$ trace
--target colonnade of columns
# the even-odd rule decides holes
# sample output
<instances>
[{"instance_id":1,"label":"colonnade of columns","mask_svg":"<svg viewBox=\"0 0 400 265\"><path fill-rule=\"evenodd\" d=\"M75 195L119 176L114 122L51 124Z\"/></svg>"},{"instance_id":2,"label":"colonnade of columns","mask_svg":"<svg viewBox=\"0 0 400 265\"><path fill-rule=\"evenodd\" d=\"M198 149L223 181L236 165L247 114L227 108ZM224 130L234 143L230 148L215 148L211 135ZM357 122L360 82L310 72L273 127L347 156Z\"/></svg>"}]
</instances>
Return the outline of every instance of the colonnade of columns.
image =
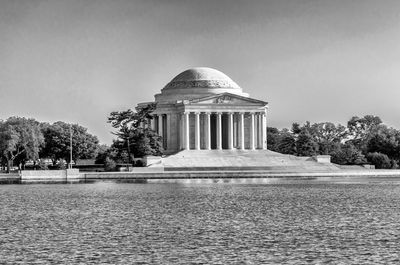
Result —
<instances>
[{"instance_id":1,"label":"colonnade of columns","mask_svg":"<svg viewBox=\"0 0 400 265\"><path fill-rule=\"evenodd\" d=\"M222 123L222 112L216 112L216 150L223 150L223 137L227 137L227 149L235 149L235 142L237 148L242 150L247 149L253 150L258 149L266 149L266 117L265 112L249 112L250 120L249 147L246 149L245 142L245 112L233 113L235 112L227 112L224 114L228 115L227 122L227 133L223 136ZM191 150L190 142L190 119L189 117L190 113L194 113L194 150L201 150L201 139L203 135L205 150L211 150L211 112L204 112L205 122L203 123L205 128L201 131L200 124L200 112L186 112L182 114L182 121L181 125L182 127L181 148L185 150ZM237 115L238 124L237 128L234 127L234 115ZM203 130L204 135L200 134Z\"/></svg>"},{"instance_id":2,"label":"colonnade of columns","mask_svg":"<svg viewBox=\"0 0 400 265\"><path fill-rule=\"evenodd\" d=\"M171 128L171 114L154 114L155 118L148 120L148 126L163 137L163 149L205 150L218 149L216 150L229 149L231 150L236 148L241 150L248 149L252 150L259 149L266 149L266 116L265 112L197 112L195 111L182 113L178 127ZM168 137L178 134L179 141L178 146L168 146ZM215 115L213 122L214 131L212 131L211 119L211 115ZM223 128L223 115L227 116L224 123L224 131ZM245 115L249 120L245 127ZM214 143L212 147L212 135L213 134ZM191 119L190 115L195 115Z\"/></svg>"},{"instance_id":3,"label":"colonnade of columns","mask_svg":"<svg viewBox=\"0 0 400 265\"><path fill-rule=\"evenodd\" d=\"M167 142L166 140L168 132L167 129L169 130L172 129L168 125L170 118L167 114L154 114L152 119L148 119L147 124L148 128L149 128L157 132L157 134L163 138L163 148L165 149L169 148L167 146ZM167 128L163 128L166 127L168 127Z\"/></svg>"}]
</instances>

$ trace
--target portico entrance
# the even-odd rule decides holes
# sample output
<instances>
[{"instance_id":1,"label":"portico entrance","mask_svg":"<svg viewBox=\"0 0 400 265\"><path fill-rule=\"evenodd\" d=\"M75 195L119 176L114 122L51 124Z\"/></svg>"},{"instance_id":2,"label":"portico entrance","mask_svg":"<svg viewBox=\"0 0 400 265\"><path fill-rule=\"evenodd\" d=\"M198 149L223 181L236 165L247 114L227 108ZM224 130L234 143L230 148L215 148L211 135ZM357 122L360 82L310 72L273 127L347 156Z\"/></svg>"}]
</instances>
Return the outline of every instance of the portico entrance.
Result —
<instances>
[{"instance_id":1,"label":"portico entrance","mask_svg":"<svg viewBox=\"0 0 400 265\"><path fill-rule=\"evenodd\" d=\"M237 113L230 112L224 113L218 112L214 113L200 112L187 112L181 115L181 120L180 122L182 135L179 137L181 140L181 149L186 150L211 150L248 149L252 150L257 149L265 149L266 134L265 125L265 113L261 112Z\"/></svg>"}]
</instances>

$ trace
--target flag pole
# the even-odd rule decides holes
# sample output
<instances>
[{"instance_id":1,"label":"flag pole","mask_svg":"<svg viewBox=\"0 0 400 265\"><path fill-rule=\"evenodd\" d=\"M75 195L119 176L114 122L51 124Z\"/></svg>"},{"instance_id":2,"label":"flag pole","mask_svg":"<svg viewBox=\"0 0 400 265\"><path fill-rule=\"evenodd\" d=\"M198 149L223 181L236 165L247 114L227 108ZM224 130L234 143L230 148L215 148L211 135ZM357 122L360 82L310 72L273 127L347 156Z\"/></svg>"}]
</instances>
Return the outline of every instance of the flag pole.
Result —
<instances>
[{"instance_id":1,"label":"flag pole","mask_svg":"<svg viewBox=\"0 0 400 265\"><path fill-rule=\"evenodd\" d=\"M72 124L70 124L70 159L69 168L72 169Z\"/></svg>"}]
</instances>

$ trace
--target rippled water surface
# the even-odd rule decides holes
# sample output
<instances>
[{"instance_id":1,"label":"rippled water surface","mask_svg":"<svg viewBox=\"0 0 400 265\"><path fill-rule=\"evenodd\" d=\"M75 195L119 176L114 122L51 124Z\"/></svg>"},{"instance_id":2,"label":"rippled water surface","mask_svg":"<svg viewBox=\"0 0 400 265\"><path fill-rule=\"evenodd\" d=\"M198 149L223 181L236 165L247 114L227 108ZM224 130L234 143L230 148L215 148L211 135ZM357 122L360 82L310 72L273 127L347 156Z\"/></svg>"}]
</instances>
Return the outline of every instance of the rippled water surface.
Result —
<instances>
[{"instance_id":1,"label":"rippled water surface","mask_svg":"<svg viewBox=\"0 0 400 265\"><path fill-rule=\"evenodd\" d=\"M145 184L127 184L105 183L65 185L0 185L0 264L400 264L400 183L390 181L355 183L335 183L327 181L282 181L273 183L231 184L227 183Z\"/></svg>"}]
</instances>

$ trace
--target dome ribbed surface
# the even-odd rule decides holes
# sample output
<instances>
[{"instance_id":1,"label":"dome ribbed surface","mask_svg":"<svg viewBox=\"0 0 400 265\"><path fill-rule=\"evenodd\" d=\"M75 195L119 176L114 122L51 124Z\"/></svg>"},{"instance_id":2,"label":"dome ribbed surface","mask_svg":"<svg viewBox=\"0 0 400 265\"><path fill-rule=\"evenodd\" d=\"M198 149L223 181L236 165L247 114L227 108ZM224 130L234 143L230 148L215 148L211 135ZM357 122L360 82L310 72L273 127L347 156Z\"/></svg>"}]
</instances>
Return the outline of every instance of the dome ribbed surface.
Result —
<instances>
[{"instance_id":1,"label":"dome ribbed surface","mask_svg":"<svg viewBox=\"0 0 400 265\"><path fill-rule=\"evenodd\" d=\"M215 69L206 67L197 67L185 71L181 73L171 80L163 89L188 88L227 88L240 89L240 87L231 79L225 74Z\"/></svg>"}]
</instances>

